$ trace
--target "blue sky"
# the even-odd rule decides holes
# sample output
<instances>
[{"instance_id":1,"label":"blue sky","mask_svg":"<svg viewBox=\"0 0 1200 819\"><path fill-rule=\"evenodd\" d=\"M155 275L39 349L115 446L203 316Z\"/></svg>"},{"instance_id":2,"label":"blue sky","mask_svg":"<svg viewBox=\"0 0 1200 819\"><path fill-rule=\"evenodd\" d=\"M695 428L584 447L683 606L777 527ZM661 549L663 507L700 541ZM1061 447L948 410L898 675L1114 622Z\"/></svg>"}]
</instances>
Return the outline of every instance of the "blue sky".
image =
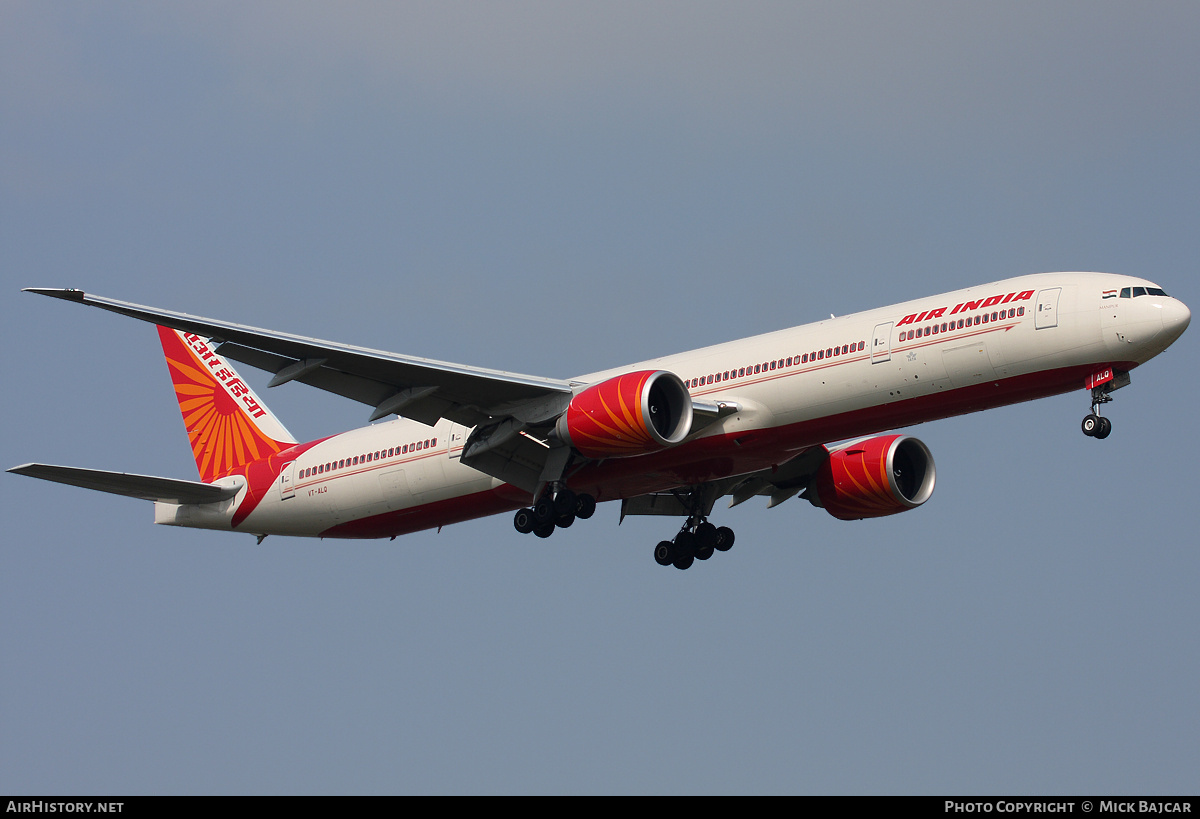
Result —
<instances>
[{"instance_id":1,"label":"blue sky","mask_svg":"<svg viewBox=\"0 0 1200 819\"><path fill-rule=\"evenodd\" d=\"M1198 289L1200 7L1187 3L957 3L51 4L0 4L0 249L4 467L38 461L192 478L195 471L152 327L18 292L22 286L58 286L333 340L560 378L1013 275L1052 270L1097 270L1149 277L1196 309ZM768 511L754 501L716 515L739 534L734 550L684 573L654 565L650 548L677 526L668 519L618 520L615 506L545 542L516 534L507 515L379 543L316 542L154 528L149 504L1 475L0 791L56 793L633 792L1195 793L1200 764L1195 531L1195 329L1115 395L1113 436L1101 444L1078 433L1086 392L914 428L937 457L938 491L924 508L889 519L844 524L798 500ZM292 432L309 439L366 423L366 408L292 383L266 393L262 374L246 372Z\"/></svg>"}]
</instances>

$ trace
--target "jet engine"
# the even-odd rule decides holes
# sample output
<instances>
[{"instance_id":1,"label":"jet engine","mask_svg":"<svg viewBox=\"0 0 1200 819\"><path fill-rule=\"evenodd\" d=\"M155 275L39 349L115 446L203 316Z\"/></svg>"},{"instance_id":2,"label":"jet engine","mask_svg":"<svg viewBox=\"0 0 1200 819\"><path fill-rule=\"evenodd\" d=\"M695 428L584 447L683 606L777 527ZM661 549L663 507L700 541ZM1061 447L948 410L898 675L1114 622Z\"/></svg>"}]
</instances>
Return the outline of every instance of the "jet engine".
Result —
<instances>
[{"instance_id":1,"label":"jet engine","mask_svg":"<svg viewBox=\"0 0 1200 819\"><path fill-rule=\"evenodd\" d=\"M556 433L584 456L595 459L644 455L679 443L690 433L692 422L692 406L690 394L680 378L668 371L639 371L624 374L590 386L573 397L567 409L556 421Z\"/></svg>"},{"instance_id":2,"label":"jet engine","mask_svg":"<svg viewBox=\"0 0 1200 819\"><path fill-rule=\"evenodd\" d=\"M824 508L834 517L844 520L852 520L890 515L920 506L932 495L935 482L935 466L930 450L918 439L904 435L889 435L863 440L831 452L816 473L808 496L813 504Z\"/></svg>"}]
</instances>

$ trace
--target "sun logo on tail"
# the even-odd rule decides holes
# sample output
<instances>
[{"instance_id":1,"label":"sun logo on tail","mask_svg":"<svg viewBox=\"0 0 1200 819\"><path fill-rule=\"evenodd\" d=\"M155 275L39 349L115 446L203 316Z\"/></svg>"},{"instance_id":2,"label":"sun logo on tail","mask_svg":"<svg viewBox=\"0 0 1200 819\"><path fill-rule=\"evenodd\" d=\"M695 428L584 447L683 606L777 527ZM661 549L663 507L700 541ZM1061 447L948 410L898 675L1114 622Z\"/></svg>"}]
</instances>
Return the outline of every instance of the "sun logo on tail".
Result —
<instances>
[{"instance_id":1,"label":"sun logo on tail","mask_svg":"<svg viewBox=\"0 0 1200 819\"><path fill-rule=\"evenodd\" d=\"M267 409L231 366L200 337L159 326L159 335L201 480L211 482L294 444L295 440Z\"/></svg>"}]
</instances>

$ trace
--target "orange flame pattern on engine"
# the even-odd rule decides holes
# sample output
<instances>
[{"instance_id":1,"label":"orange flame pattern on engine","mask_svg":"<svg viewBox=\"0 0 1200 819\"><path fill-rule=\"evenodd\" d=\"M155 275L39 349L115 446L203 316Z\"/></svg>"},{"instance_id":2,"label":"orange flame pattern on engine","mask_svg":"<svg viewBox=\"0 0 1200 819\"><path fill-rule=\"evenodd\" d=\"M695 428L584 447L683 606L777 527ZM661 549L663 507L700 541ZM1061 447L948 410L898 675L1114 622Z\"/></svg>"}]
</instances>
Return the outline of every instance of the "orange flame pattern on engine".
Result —
<instances>
[{"instance_id":1,"label":"orange flame pattern on engine","mask_svg":"<svg viewBox=\"0 0 1200 819\"><path fill-rule=\"evenodd\" d=\"M658 450L663 446L647 429L643 411L642 396L644 386L655 371L641 371L618 376L591 387L574 397L567 409L567 422L571 443L580 453L590 458L622 457L639 455Z\"/></svg>"},{"instance_id":2,"label":"orange flame pattern on engine","mask_svg":"<svg viewBox=\"0 0 1200 819\"><path fill-rule=\"evenodd\" d=\"M893 435L873 438L854 445L844 450L832 452L818 474L818 493L823 506L834 517L844 520L851 520L890 515L910 508L897 500L892 491L887 462L889 450L893 442L903 436Z\"/></svg>"},{"instance_id":3,"label":"orange flame pattern on engine","mask_svg":"<svg viewBox=\"0 0 1200 819\"><path fill-rule=\"evenodd\" d=\"M158 331L201 480L210 482L230 474L292 445L274 440L262 432L209 366L184 341L175 330L159 326ZM225 369L235 380L237 374Z\"/></svg>"}]
</instances>

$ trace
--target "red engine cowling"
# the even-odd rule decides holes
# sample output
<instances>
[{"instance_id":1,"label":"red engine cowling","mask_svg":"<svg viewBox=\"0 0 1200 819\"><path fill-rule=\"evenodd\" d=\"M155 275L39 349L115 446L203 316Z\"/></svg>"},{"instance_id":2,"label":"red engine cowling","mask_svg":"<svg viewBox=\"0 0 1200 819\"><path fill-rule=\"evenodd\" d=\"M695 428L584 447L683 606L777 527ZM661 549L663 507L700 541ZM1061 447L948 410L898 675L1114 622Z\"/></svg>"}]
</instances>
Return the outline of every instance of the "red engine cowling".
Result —
<instances>
[{"instance_id":1,"label":"red engine cowling","mask_svg":"<svg viewBox=\"0 0 1200 819\"><path fill-rule=\"evenodd\" d=\"M629 457L650 453L679 443L689 434L692 422L692 403L688 390L675 374L664 371L639 371L621 375L591 386L574 396L565 412L556 420L557 435L586 457L593 458Z\"/></svg>"},{"instance_id":2,"label":"red engine cowling","mask_svg":"<svg viewBox=\"0 0 1200 819\"><path fill-rule=\"evenodd\" d=\"M848 520L885 516L912 509L924 503L932 494L935 482L935 465L929 449L918 439L904 435L890 435L867 439L831 453L815 475L814 490L809 496L814 505L821 506L837 519Z\"/></svg>"}]
</instances>

